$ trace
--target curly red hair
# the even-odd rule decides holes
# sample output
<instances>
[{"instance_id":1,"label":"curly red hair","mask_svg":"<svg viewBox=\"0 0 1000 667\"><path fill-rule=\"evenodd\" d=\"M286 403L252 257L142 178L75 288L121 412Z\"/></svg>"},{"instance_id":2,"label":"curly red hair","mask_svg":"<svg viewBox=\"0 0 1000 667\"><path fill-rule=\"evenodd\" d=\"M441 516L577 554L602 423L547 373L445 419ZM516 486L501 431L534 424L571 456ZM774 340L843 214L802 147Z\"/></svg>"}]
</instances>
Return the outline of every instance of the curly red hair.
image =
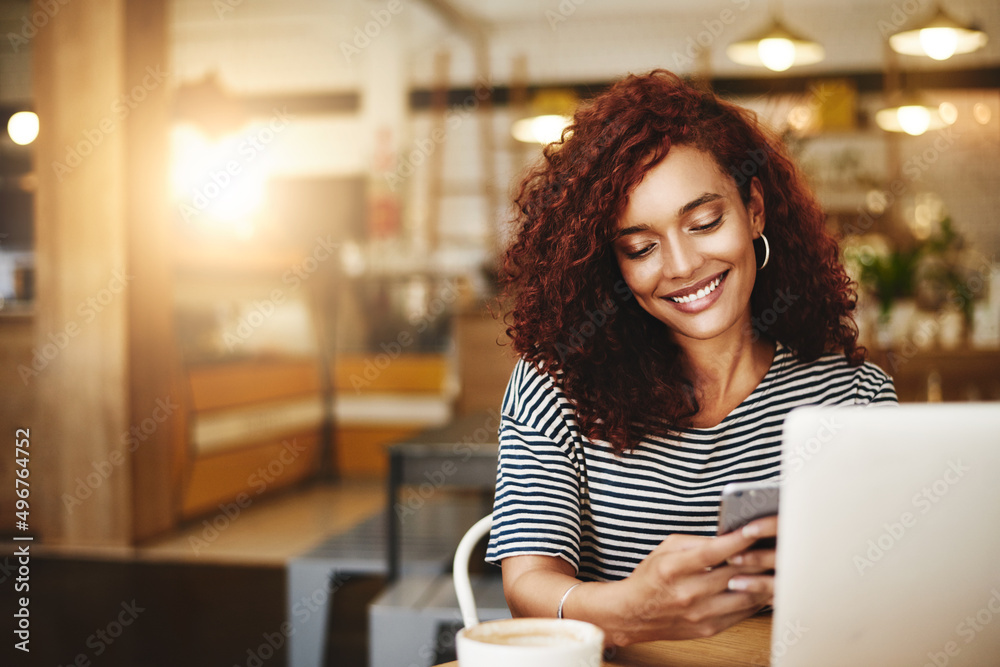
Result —
<instances>
[{"instance_id":1,"label":"curly red hair","mask_svg":"<svg viewBox=\"0 0 1000 667\"><path fill-rule=\"evenodd\" d=\"M679 349L664 333L664 324L647 313L632 296L620 273L612 248L618 220L632 191L650 169L664 159L672 145L688 145L711 154L722 171L733 177L744 203L749 200L753 176L762 185L770 259L766 268L758 272L751 299L753 334L781 341L807 362L827 351L842 352L853 366L862 363L866 351L857 345L857 328L851 316L857 295L840 261L837 241L826 232L823 212L778 137L758 123L755 114L695 88L672 73L658 70L642 76L631 75L580 107L562 140L544 148L542 161L524 179L515 199L517 236L503 258L500 280L509 307L507 332L517 353L552 376L576 408L579 427L588 438L609 442L619 453L632 448L646 435L663 435L689 424L699 408L691 384L681 368ZM774 306L783 293L797 297L780 315Z\"/></svg>"}]
</instances>

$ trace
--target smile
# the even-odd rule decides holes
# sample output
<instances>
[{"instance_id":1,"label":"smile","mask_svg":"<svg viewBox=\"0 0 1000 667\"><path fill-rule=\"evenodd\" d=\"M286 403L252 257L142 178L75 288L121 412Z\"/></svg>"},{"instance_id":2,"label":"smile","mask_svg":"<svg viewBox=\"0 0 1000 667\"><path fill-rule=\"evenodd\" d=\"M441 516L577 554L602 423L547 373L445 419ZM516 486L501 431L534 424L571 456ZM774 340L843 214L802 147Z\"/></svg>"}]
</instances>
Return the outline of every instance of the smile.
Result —
<instances>
[{"instance_id":1,"label":"smile","mask_svg":"<svg viewBox=\"0 0 1000 667\"><path fill-rule=\"evenodd\" d=\"M694 302L703 299L716 290L728 272L724 272L708 284L694 292L683 296L671 296L666 298L676 303L685 304Z\"/></svg>"}]
</instances>

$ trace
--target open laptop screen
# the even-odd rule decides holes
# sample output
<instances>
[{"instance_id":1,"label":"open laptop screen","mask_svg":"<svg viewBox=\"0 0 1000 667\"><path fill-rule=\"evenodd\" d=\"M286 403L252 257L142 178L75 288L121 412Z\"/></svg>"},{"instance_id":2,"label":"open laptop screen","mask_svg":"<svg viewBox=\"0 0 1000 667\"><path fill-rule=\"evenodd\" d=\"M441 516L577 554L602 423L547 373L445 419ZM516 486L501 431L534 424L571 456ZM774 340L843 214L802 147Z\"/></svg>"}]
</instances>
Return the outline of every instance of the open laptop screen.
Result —
<instances>
[{"instance_id":1,"label":"open laptop screen","mask_svg":"<svg viewBox=\"0 0 1000 667\"><path fill-rule=\"evenodd\" d=\"M813 407L792 411L785 425L771 664L783 667L835 665L906 665L919 666L1000 665L1000 403L907 405L895 408Z\"/></svg>"}]
</instances>

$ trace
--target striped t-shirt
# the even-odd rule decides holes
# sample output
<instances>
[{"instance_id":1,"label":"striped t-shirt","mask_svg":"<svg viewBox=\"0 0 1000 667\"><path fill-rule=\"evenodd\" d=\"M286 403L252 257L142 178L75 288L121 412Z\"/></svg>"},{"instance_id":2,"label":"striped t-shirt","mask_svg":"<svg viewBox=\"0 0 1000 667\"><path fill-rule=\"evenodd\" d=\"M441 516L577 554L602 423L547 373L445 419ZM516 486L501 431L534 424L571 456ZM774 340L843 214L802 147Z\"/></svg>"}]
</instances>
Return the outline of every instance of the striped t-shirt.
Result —
<instances>
[{"instance_id":1,"label":"striped t-shirt","mask_svg":"<svg viewBox=\"0 0 1000 667\"><path fill-rule=\"evenodd\" d=\"M523 359L516 364L503 401L494 519L486 560L495 563L514 555L560 556L576 568L581 581L605 581L626 578L646 555L672 532L710 536L716 533L721 488L729 482L765 480L779 476L780 448L783 423L789 411L798 406L889 403L897 401L891 378L870 362L851 368L842 354L827 354L811 362L800 361L790 349L778 342L771 367L755 390L716 427L679 429L666 438L646 436L637 447L619 457L607 442L591 441L580 434L573 407L553 379Z\"/></svg>"}]
</instances>

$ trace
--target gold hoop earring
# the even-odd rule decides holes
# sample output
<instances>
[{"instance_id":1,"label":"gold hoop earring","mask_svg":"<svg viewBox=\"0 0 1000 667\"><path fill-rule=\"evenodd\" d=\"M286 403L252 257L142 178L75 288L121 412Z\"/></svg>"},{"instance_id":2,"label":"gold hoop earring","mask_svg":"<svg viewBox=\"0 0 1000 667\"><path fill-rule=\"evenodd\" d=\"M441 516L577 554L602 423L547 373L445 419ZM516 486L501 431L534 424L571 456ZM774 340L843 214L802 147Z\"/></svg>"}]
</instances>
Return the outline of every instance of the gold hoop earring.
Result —
<instances>
[{"instance_id":1,"label":"gold hoop earring","mask_svg":"<svg viewBox=\"0 0 1000 667\"><path fill-rule=\"evenodd\" d=\"M760 236L764 243L765 249L765 255L762 264L758 267L758 271L764 269L767 265L769 261L770 251L768 240L767 240L765 235L762 233Z\"/></svg>"}]
</instances>

